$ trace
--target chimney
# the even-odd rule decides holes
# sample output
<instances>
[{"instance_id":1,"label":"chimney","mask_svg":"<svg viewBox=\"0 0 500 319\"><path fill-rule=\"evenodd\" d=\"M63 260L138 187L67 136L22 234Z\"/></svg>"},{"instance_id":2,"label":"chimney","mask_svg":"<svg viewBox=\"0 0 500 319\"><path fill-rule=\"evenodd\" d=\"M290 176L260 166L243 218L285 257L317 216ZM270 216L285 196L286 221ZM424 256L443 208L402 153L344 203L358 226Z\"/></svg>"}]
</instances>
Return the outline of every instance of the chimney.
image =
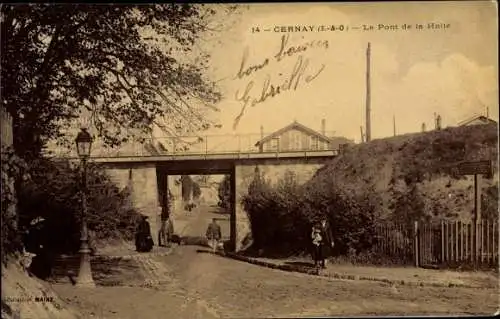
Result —
<instances>
[{"instance_id":1,"label":"chimney","mask_svg":"<svg viewBox=\"0 0 500 319\"><path fill-rule=\"evenodd\" d=\"M321 134L325 135L326 131L325 132L326 126L326 121L327 120L323 119L321 121Z\"/></svg>"},{"instance_id":2,"label":"chimney","mask_svg":"<svg viewBox=\"0 0 500 319\"><path fill-rule=\"evenodd\" d=\"M262 125L261 126L260 128L261 140L264 138L264 129Z\"/></svg>"},{"instance_id":3,"label":"chimney","mask_svg":"<svg viewBox=\"0 0 500 319\"><path fill-rule=\"evenodd\" d=\"M440 115L438 114L436 118L436 130L441 130L442 127L441 122L442 120Z\"/></svg>"},{"instance_id":4,"label":"chimney","mask_svg":"<svg viewBox=\"0 0 500 319\"><path fill-rule=\"evenodd\" d=\"M347 143L341 143L343 144L339 144L339 148L340 154L344 154L345 153L349 146L349 144Z\"/></svg>"}]
</instances>

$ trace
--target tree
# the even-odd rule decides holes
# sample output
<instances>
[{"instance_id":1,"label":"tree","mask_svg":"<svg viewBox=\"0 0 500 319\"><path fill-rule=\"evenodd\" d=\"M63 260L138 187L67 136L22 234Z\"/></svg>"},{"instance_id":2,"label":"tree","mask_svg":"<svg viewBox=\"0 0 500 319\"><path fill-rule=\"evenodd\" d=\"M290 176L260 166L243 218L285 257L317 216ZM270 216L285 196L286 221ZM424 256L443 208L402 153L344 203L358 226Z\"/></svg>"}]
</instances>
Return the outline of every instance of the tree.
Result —
<instances>
[{"instance_id":1,"label":"tree","mask_svg":"<svg viewBox=\"0 0 500 319\"><path fill-rule=\"evenodd\" d=\"M193 193L193 188L192 186L193 182L190 176L188 175L182 175L180 179L181 185L181 192L183 201L189 201L191 197L192 191Z\"/></svg>"},{"instance_id":2,"label":"tree","mask_svg":"<svg viewBox=\"0 0 500 319\"><path fill-rule=\"evenodd\" d=\"M69 162L59 162L43 159L39 159L28 164L32 167L29 180L25 181L18 195L19 201L18 207L19 217L19 225L21 229L29 228L31 221L39 217L45 218L45 225L49 234L41 238L53 251L64 252L76 252L79 246L81 209L81 188L79 184L81 180L81 168L71 166ZM119 238L130 240L134 237L136 223L140 213L134 209L128 188L118 189L102 169L91 163L88 168L87 221L89 229L94 230L98 238L106 240L112 238Z\"/></svg>"},{"instance_id":3,"label":"tree","mask_svg":"<svg viewBox=\"0 0 500 319\"><path fill-rule=\"evenodd\" d=\"M229 207L230 196L231 186L231 176L229 175L225 175L219 185L218 188L219 205L223 208L225 208Z\"/></svg>"},{"instance_id":4,"label":"tree","mask_svg":"<svg viewBox=\"0 0 500 319\"><path fill-rule=\"evenodd\" d=\"M413 183L409 185L402 181L400 181L396 186L392 187L391 191L393 199L392 200L391 207L393 211L391 218L393 222L410 226L416 221L422 220L426 217L425 210L425 204L417 183Z\"/></svg>"},{"instance_id":5,"label":"tree","mask_svg":"<svg viewBox=\"0 0 500 319\"><path fill-rule=\"evenodd\" d=\"M217 16L213 6L181 4L133 5L73 4L23 4L1 6L1 37L2 103L14 119L14 145L17 153L24 158L38 156L49 139L62 138L61 128L67 127L72 120L87 112L100 137L106 145L115 146L141 133L150 134L154 123L173 135L176 128L188 126L193 130L205 129L213 125L203 116L204 111L216 109L214 105L221 97L213 83L204 76L209 56L196 48L197 39L217 30L210 27L210 18ZM165 124L160 122L159 118L168 118L169 122Z\"/></svg>"},{"instance_id":6,"label":"tree","mask_svg":"<svg viewBox=\"0 0 500 319\"><path fill-rule=\"evenodd\" d=\"M201 195L201 189L198 183L197 182L193 182L192 186L193 188L193 197L194 199L198 199Z\"/></svg>"}]
</instances>

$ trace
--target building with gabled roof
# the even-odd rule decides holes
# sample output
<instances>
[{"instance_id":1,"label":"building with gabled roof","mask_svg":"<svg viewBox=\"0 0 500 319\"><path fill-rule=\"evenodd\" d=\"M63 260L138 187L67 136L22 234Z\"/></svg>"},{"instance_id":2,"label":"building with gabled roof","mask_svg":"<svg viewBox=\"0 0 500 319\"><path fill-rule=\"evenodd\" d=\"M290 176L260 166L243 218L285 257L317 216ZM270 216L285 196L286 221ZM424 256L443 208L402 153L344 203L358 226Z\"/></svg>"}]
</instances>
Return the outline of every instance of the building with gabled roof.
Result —
<instances>
[{"instance_id":1,"label":"building with gabled roof","mask_svg":"<svg viewBox=\"0 0 500 319\"><path fill-rule=\"evenodd\" d=\"M487 116L481 115L476 115L474 116L469 118L458 123L458 126L465 126L476 125L493 124L497 124L497 122Z\"/></svg>"},{"instance_id":2,"label":"building with gabled roof","mask_svg":"<svg viewBox=\"0 0 500 319\"><path fill-rule=\"evenodd\" d=\"M323 119L321 132L312 129L296 121L262 138L254 145L259 148L259 152L281 151L302 151L339 149L341 144L354 144L353 141L343 137L330 137L326 135L325 128L325 122Z\"/></svg>"}]
</instances>

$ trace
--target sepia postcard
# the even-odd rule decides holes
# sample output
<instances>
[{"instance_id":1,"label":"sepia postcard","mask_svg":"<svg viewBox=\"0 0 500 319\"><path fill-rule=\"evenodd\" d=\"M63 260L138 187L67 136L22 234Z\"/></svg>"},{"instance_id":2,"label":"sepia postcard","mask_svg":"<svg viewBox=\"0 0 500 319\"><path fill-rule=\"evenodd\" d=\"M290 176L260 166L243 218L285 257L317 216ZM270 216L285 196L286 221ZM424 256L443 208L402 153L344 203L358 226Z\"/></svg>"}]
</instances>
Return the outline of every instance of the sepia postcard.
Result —
<instances>
[{"instance_id":1,"label":"sepia postcard","mask_svg":"<svg viewBox=\"0 0 500 319\"><path fill-rule=\"evenodd\" d=\"M178 4L160 3L126 4L3 4L1 10L2 276L2 318L275 318L492 315L499 309L498 138L499 103L498 64L498 3L491 1L368 2Z\"/></svg>"}]
</instances>

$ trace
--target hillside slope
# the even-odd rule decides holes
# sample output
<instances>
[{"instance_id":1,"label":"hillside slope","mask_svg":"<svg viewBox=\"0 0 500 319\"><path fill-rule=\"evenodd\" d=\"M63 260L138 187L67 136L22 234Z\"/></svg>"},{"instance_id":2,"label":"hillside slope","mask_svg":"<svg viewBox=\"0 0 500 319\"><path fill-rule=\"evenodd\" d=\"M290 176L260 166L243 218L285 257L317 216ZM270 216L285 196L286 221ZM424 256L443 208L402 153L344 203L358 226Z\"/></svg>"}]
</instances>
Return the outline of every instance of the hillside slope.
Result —
<instances>
[{"instance_id":1,"label":"hillside slope","mask_svg":"<svg viewBox=\"0 0 500 319\"><path fill-rule=\"evenodd\" d=\"M458 176L449 168L458 162L489 159L493 159L494 171L492 178L482 178L484 216L491 218L498 218L498 176L497 163L498 127L493 124L450 128L424 133L411 134L376 140L367 143L350 146L346 153L337 157L318 171L312 181L325 177L333 179L337 185L354 193L367 192L374 192L380 196L382 200L378 213L387 218L397 213L393 203L397 194L401 194L401 190L415 186L423 203L425 214L431 218L450 218L469 219L474 205L473 176Z\"/></svg>"},{"instance_id":2,"label":"hillside slope","mask_svg":"<svg viewBox=\"0 0 500 319\"><path fill-rule=\"evenodd\" d=\"M9 319L22 318L44 318L51 319L55 318L76 319L82 317L73 308L60 298L50 287L50 285L43 281L33 277L29 277L25 270L16 262L12 262L6 266L2 265L2 282L1 286L2 294L2 303L1 318Z\"/></svg>"}]
</instances>

